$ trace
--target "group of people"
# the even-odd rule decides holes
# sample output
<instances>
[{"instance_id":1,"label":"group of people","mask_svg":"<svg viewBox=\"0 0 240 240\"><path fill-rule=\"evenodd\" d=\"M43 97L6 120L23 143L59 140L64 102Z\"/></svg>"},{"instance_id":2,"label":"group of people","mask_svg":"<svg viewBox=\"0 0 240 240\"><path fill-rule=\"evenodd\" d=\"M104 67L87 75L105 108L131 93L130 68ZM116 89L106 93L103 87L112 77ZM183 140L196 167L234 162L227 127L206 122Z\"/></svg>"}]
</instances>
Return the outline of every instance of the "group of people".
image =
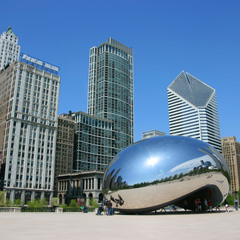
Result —
<instances>
[{"instance_id":1,"label":"group of people","mask_svg":"<svg viewBox=\"0 0 240 240\"><path fill-rule=\"evenodd\" d=\"M109 216L114 214L114 209L112 207L112 201L110 199L104 198L103 202L101 201L98 202L98 210L96 215L102 215L102 212L104 212L104 216L105 215Z\"/></svg>"},{"instance_id":2,"label":"group of people","mask_svg":"<svg viewBox=\"0 0 240 240\"><path fill-rule=\"evenodd\" d=\"M83 213L88 213L88 209L87 206L82 206L80 207Z\"/></svg>"},{"instance_id":3,"label":"group of people","mask_svg":"<svg viewBox=\"0 0 240 240\"><path fill-rule=\"evenodd\" d=\"M213 210L212 201L210 200L207 201L206 197L203 202L203 205L200 199L196 199L194 200L195 208L195 212L200 212L204 211L205 212L209 211L213 212ZM226 199L224 203L225 211L228 212L229 212L228 207L229 209L229 204ZM238 201L235 197L234 202L235 208L238 212ZM220 204L217 200L216 203L216 211L220 211Z\"/></svg>"},{"instance_id":4,"label":"group of people","mask_svg":"<svg viewBox=\"0 0 240 240\"><path fill-rule=\"evenodd\" d=\"M195 212L204 212L202 211L206 212L208 211L209 212L213 212L213 205L211 199L207 200L206 197L203 202L203 204L200 199L196 199L194 200L195 208ZM216 203L216 211L220 211L220 204L217 200Z\"/></svg>"}]
</instances>

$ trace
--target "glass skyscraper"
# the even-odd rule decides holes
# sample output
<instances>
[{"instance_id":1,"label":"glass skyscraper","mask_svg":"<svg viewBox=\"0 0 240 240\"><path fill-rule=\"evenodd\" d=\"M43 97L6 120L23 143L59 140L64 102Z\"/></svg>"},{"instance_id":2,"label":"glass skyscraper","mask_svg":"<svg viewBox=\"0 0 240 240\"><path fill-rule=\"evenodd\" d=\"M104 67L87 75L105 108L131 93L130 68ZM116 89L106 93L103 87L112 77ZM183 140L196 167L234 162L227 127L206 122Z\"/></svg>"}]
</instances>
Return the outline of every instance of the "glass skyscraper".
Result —
<instances>
[{"instance_id":1,"label":"glass skyscraper","mask_svg":"<svg viewBox=\"0 0 240 240\"><path fill-rule=\"evenodd\" d=\"M114 155L134 142L134 114L133 110L134 106L133 93L133 53L132 49L111 38L110 38L98 47L92 47L90 50L89 77L88 96L88 114L98 117L110 120L112 121L113 141L113 155Z\"/></svg>"},{"instance_id":2,"label":"glass skyscraper","mask_svg":"<svg viewBox=\"0 0 240 240\"><path fill-rule=\"evenodd\" d=\"M75 135L74 142L75 140L74 159L74 165L73 167L75 172L86 171L94 171L92 170L104 171L114 156L113 154L112 123L110 120L99 118L80 111L72 114L75 120Z\"/></svg>"},{"instance_id":3,"label":"glass skyscraper","mask_svg":"<svg viewBox=\"0 0 240 240\"><path fill-rule=\"evenodd\" d=\"M198 139L208 143L212 145L216 149L221 152L221 142L219 122L217 102L215 89L212 88L198 79L188 73L185 74L183 70L177 77L170 85L168 88L168 97L169 119L170 135L178 135L190 137Z\"/></svg>"}]
</instances>

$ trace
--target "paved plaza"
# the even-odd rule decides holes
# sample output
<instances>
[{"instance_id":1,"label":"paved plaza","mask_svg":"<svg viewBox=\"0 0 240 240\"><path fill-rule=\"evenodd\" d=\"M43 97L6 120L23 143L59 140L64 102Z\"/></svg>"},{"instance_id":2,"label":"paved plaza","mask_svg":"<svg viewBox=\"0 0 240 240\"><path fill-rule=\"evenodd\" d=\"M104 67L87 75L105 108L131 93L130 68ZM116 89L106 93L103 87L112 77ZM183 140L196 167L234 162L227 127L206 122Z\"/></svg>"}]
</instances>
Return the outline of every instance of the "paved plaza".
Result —
<instances>
[{"instance_id":1,"label":"paved plaza","mask_svg":"<svg viewBox=\"0 0 240 240\"><path fill-rule=\"evenodd\" d=\"M206 240L213 239L240 239L240 211L230 208L229 214L224 211L211 213L198 213L179 211L175 213L170 212L153 214L137 215L123 215L117 214L113 216L97 216L93 213L84 214L80 213L10 213L0 212L0 239L3 240L61 240L73 240L77 239L90 240L96 239L113 240L117 239L121 240L130 239L142 240L161 239L172 239L176 240L183 239L202 239Z\"/></svg>"}]
</instances>

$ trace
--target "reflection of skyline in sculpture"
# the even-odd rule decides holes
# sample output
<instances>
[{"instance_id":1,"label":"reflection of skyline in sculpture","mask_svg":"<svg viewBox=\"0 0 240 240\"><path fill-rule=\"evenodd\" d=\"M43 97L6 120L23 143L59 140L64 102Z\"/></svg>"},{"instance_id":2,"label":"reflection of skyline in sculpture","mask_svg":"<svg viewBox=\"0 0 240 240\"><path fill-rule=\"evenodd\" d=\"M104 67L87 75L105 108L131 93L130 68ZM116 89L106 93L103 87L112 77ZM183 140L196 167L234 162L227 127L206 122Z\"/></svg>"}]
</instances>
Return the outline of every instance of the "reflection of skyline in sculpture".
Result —
<instances>
[{"instance_id":1,"label":"reflection of skyline in sculpture","mask_svg":"<svg viewBox=\"0 0 240 240\"><path fill-rule=\"evenodd\" d=\"M216 199L220 202L224 200L228 191L229 170L224 159L220 154L216 154L215 150L208 144L198 140L186 137L172 136L162 136L138 142L132 145L121 152L115 157L107 169L104 176L104 189L109 190L113 198L118 199L118 193L124 200L124 205L118 207L119 210L125 212L145 212L149 210L156 209L170 203L181 206L183 198L190 203L192 197L199 198L199 194L208 198L212 198L213 206ZM189 209L195 207L190 204Z\"/></svg>"}]
</instances>

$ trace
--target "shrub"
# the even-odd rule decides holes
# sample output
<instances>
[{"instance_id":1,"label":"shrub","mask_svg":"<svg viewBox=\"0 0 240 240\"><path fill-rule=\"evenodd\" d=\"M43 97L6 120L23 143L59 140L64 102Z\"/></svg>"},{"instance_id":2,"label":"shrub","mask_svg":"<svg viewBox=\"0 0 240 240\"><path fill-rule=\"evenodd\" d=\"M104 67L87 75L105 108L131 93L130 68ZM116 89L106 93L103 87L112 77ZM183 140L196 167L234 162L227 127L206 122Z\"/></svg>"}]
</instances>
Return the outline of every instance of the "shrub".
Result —
<instances>
[{"instance_id":1,"label":"shrub","mask_svg":"<svg viewBox=\"0 0 240 240\"><path fill-rule=\"evenodd\" d=\"M12 205L15 206L22 206L23 204L24 203L20 200L22 199L15 199Z\"/></svg>"},{"instance_id":2,"label":"shrub","mask_svg":"<svg viewBox=\"0 0 240 240\"><path fill-rule=\"evenodd\" d=\"M88 207L93 208L98 208L98 204L96 200L92 198L91 197L89 204L90 206Z\"/></svg>"},{"instance_id":3,"label":"shrub","mask_svg":"<svg viewBox=\"0 0 240 240\"><path fill-rule=\"evenodd\" d=\"M69 206L71 208L77 208L77 206L78 208L77 203L75 199L72 199Z\"/></svg>"},{"instance_id":4,"label":"shrub","mask_svg":"<svg viewBox=\"0 0 240 240\"><path fill-rule=\"evenodd\" d=\"M66 209L67 208L67 204L62 204L61 203L60 208Z\"/></svg>"}]
</instances>

